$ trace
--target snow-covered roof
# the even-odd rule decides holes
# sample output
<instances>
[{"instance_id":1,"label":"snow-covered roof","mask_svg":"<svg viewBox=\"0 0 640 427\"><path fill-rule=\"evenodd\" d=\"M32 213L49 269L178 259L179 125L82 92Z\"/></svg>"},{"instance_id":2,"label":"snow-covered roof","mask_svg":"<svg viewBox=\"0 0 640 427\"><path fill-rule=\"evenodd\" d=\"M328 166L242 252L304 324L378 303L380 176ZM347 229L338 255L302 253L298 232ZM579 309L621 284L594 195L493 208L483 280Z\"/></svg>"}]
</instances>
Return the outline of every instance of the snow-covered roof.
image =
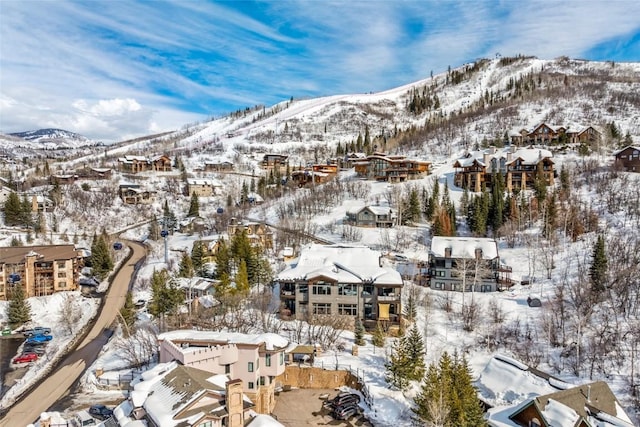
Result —
<instances>
[{"instance_id":1,"label":"snow-covered roof","mask_svg":"<svg viewBox=\"0 0 640 427\"><path fill-rule=\"evenodd\" d=\"M212 180L204 179L192 178L188 178L187 181L188 185L195 185L208 186L212 186L213 184Z\"/></svg>"},{"instance_id":2,"label":"snow-covered roof","mask_svg":"<svg viewBox=\"0 0 640 427\"><path fill-rule=\"evenodd\" d=\"M483 400L493 405L506 405L517 404L533 397L551 393L558 391L547 380L529 371L528 367L504 356L496 356L491 358L479 376L475 384Z\"/></svg>"},{"instance_id":3,"label":"snow-covered roof","mask_svg":"<svg viewBox=\"0 0 640 427\"><path fill-rule=\"evenodd\" d=\"M215 342L237 344L264 345L267 350L275 350L284 348L289 345L289 341L285 338L279 335L273 333L253 334L248 334L225 332L204 331L190 330L177 330L158 335L158 340L165 340L174 341L183 340L209 342Z\"/></svg>"},{"instance_id":4,"label":"snow-covered roof","mask_svg":"<svg viewBox=\"0 0 640 427\"><path fill-rule=\"evenodd\" d=\"M176 278L176 281L179 288L186 289L192 289L196 290L205 291L211 287L216 285L217 281L200 277L185 278L181 277L182 278Z\"/></svg>"},{"instance_id":5,"label":"snow-covered roof","mask_svg":"<svg viewBox=\"0 0 640 427\"><path fill-rule=\"evenodd\" d=\"M503 158L508 165L519 159L526 165L536 165L541 160L547 158L551 159L554 155L549 150L538 148L531 148L527 147L515 149L515 152L513 147L507 147L500 150L493 148L482 150L468 152L462 157L456 160L460 167L467 167L472 165L475 161L486 167L490 161L495 158L498 162Z\"/></svg>"},{"instance_id":6,"label":"snow-covered roof","mask_svg":"<svg viewBox=\"0 0 640 427\"><path fill-rule=\"evenodd\" d=\"M494 239L488 238L462 237L453 237L433 236L431 244L431 253L437 257L445 258L445 249L451 248L451 258L472 259L476 258L476 249L482 250L482 259L489 260L498 257L498 252L497 243Z\"/></svg>"},{"instance_id":7,"label":"snow-covered roof","mask_svg":"<svg viewBox=\"0 0 640 427\"><path fill-rule=\"evenodd\" d=\"M255 414L247 424L248 427L284 427L284 425L280 423L272 417L268 415L255 413Z\"/></svg>"},{"instance_id":8,"label":"snow-covered roof","mask_svg":"<svg viewBox=\"0 0 640 427\"><path fill-rule=\"evenodd\" d=\"M393 269L380 267L379 263L380 253L364 246L328 245L311 244L301 250L300 258L276 277L276 281L306 280L312 278L322 276L330 278L342 283L361 283L370 282L376 284L402 285L403 281L399 273Z\"/></svg>"}]
</instances>

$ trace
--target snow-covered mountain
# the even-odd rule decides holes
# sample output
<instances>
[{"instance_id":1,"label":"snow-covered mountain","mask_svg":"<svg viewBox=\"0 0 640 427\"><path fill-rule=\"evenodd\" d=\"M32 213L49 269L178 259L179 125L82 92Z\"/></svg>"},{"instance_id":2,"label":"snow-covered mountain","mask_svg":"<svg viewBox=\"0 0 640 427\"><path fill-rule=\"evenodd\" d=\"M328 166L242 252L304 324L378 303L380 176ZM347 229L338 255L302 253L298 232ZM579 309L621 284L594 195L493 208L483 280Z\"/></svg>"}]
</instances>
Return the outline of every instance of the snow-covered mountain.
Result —
<instances>
[{"instance_id":1,"label":"snow-covered mountain","mask_svg":"<svg viewBox=\"0 0 640 427\"><path fill-rule=\"evenodd\" d=\"M65 130L51 128L41 129L29 131L8 134L10 135L35 144L34 148L47 149L71 149L96 145L96 141L91 140L79 134Z\"/></svg>"},{"instance_id":2,"label":"snow-covered mountain","mask_svg":"<svg viewBox=\"0 0 640 427\"><path fill-rule=\"evenodd\" d=\"M359 135L363 138L368 130L372 144L379 150L442 158L478 143L504 140L505 134L514 129L530 128L542 121L575 129L592 125L603 130L613 121L624 136L627 132L637 139L640 135L640 63L594 62L561 58L554 60L543 60L530 57L514 57L479 61L393 89L377 93L338 95L302 100L291 99L272 106L248 108L187 130L187 135L176 144L192 150L212 145L220 145L220 151L247 152L252 151L281 152L308 158L312 155L329 154L339 144L343 145L356 141Z\"/></svg>"}]
</instances>

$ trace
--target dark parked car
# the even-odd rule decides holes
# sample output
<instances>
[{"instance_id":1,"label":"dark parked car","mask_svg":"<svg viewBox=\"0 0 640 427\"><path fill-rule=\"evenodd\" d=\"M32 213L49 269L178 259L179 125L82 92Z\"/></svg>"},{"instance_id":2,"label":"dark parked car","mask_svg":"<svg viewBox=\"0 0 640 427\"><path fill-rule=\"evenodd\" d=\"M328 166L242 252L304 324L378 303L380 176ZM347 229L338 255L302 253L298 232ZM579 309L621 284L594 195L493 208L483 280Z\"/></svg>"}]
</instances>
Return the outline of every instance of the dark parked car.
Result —
<instances>
[{"instance_id":1,"label":"dark parked car","mask_svg":"<svg viewBox=\"0 0 640 427\"><path fill-rule=\"evenodd\" d=\"M45 350L43 346L41 345L37 345L25 344L23 347L22 352L23 354L30 353L34 353L40 356L40 355L44 354Z\"/></svg>"},{"instance_id":2,"label":"dark parked car","mask_svg":"<svg viewBox=\"0 0 640 427\"><path fill-rule=\"evenodd\" d=\"M53 337L50 335L35 335L27 338L25 342L28 343L43 343L52 340Z\"/></svg>"},{"instance_id":3,"label":"dark parked car","mask_svg":"<svg viewBox=\"0 0 640 427\"><path fill-rule=\"evenodd\" d=\"M339 408L333 411L333 415L335 419L341 420L345 420L358 413L359 411L357 404L353 403L355 404L350 404Z\"/></svg>"},{"instance_id":4,"label":"dark parked car","mask_svg":"<svg viewBox=\"0 0 640 427\"><path fill-rule=\"evenodd\" d=\"M23 354L18 356L13 359L13 363L15 364L32 362L38 359L38 355L34 353L25 353Z\"/></svg>"},{"instance_id":5,"label":"dark parked car","mask_svg":"<svg viewBox=\"0 0 640 427\"><path fill-rule=\"evenodd\" d=\"M104 405L100 404L97 404L90 407L89 412L90 415L101 420L105 420L111 417L112 417L113 413L112 409L109 408Z\"/></svg>"},{"instance_id":6,"label":"dark parked car","mask_svg":"<svg viewBox=\"0 0 640 427\"><path fill-rule=\"evenodd\" d=\"M344 404L347 403L353 402L357 403L360 401L360 397L358 394L352 393L345 392L338 394L335 398L331 400L333 406L339 406Z\"/></svg>"}]
</instances>

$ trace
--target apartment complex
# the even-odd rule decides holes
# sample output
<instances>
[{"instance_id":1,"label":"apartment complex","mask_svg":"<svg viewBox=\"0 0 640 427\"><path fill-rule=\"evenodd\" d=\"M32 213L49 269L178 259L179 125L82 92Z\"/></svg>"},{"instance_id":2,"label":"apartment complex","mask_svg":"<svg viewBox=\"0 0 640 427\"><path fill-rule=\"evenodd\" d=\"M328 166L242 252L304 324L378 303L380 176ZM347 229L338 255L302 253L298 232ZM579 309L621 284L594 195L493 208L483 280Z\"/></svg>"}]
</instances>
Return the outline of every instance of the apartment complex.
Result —
<instances>
[{"instance_id":1,"label":"apartment complex","mask_svg":"<svg viewBox=\"0 0 640 427\"><path fill-rule=\"evenodd\" d=\"M512 269L500 262L497 243L494 239L486 238L458 237L451 237L433 236L431 244L429 266L429 285L432 289L462 291L490 292L510 287L512 283L510 276Z\"/></svg>"},{"instance_id":2,"label":"apartment complex","mask_svg":"<svg viewBox=\"0 0 640 427\"><path fill-rule=\"evenodd\" d=\"M158 335L160 346L160 363L177 361L184 365L196 368L215 374L222 374L242 381L244 393L253 401L257 412L267 414L272 412L275 405L275 378L285 372L285 353L289 346L289 341L278 335L269 333L257 335L205 331L177 330Z\"/></svg>"},{"instance_id":3,"label":"apartment complex","mask_svg":"<svg viewBox=\"0 0 640 427\"><path fill-rule=\"evenodd\" d=\"M539 144L586 143L597 142L601 137L600 132L591 126L571 128L568 126L556 125L552 125L545 123L541 123L531 128L523 128L513 129L509 134L509 138L512 144L520 145Z\"/></svg>"},{"instance_id":4,"label":"apartment complex","mask_svg":"<svg viewBox=\"0 0 640 427\"><path fill-rule=\"evenodd\" d=\"M357 176L364 178L395 183L423 177L429 174L429 170L430 162L414 159L409 159L402 155L390 155L383 153L375 153L362 160L354 162L354 168Z\"/></svg>"},{"instance_id":5,"label":"apartment complex","mask_svg":"<svg viewBox=\"0 0 640 427\"><path fill-rule=\"evenodd\" d=\"M536 178L543 179L547 185L553 185L555 178L554 163L552 159L552 153L548 150L537 148L524 148L508 147L498 151L494 146L484 150L468 152L461 158L456 160L453 165L455 169L454 184L459 187L466 188L474 192L479 192L492 187L492 180L494 176L500 175L504 178L505 188L509 192L532 189Z\"/></svg>"},{"instance_id":6,"label":"apartment complex","mask_svg":"<svg viewBox=\"0 0 640 427\"><path fill-rule=\"evenodd\" d=\"M172 169L172 161L167 155L158 155L151 157L136 155L126 155L118 159L121 171L129 173L136 173L148 171L161 172L170 172Z\"/></svg>"},{"instance_id":7,"label":"apartment complex","mask_svg":"<svg viewBox=\"0 0 640 427\"><path fill-rule=\"evenodd\" d=\"M77 290L78 286L79 272L82 265L82 259L79 251L75 249L74 245L51 245L47 246L5 247L0 247L0 299L5 300L10 298L11 287L21 286L27 297L51 295L56 292Z\"/></svg>"},{"instance_id":8,"label":"apartment complex","mask_svg":"<svg viewBox=\"0 0 640 427\"><path fill-rule=\"evenodd\" d=\"M364 246L324 245L313 244L301 250L300 257L273 279L280 287L280 297L283 308L282 314L300 319L306 319L315 315L344 316L362 319L367 327L373 327L378 320L398 325L400 321L401 309L401 296L403 281L399 273L391 268L384 268L380 266L381 253L372 250Z\"/></svg>"}]
</instances>

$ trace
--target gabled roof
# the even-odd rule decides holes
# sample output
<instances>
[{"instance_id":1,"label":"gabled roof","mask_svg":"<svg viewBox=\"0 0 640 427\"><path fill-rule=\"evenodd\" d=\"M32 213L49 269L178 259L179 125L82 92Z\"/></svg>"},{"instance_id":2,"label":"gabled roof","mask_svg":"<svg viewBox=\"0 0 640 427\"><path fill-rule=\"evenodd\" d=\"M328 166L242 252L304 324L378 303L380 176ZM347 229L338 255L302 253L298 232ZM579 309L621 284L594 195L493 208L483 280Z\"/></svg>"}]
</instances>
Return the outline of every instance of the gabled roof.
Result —
<instances>
[{"instance_id":1,"label":"gabled roof","mask_svg":"<svg viewBox=\"0 0 640 427\"><path fill-rule=\"evenodd\" d=\"M199 342L208 343L217 343L222 345L231 344L242 344L259 346L270 351L284 349L289 345L289 341L285 338L279 335L273 333L253 334L249 334L225 332L204 331L190 330L177 330L164 333L158 336L158 340Z\"/></svg>"},{"instance_id":2,"label":"gabled roof","mask_svg":"<svg viewBox=\"0 0 640 427\"><path fill-rule=\"evenodd\" d=\"M628 149L634 149L640 151L640 146L634 145L629 145L627 146L614 152L614 156L616 156L621 153Z\"/></svg>"}]
</instances>

